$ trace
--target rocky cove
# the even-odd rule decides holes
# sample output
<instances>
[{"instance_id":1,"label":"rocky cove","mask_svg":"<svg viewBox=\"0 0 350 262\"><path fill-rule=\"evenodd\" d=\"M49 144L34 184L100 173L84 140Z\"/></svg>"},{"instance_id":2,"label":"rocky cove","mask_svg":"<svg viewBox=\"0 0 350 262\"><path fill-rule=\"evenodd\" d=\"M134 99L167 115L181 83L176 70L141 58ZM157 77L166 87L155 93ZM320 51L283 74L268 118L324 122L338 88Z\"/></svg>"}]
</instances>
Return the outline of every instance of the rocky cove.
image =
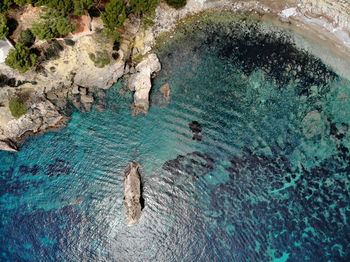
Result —
<instances>
[{"instance_id":1,"label":"rocky cove","mask_svg":"<svg viewBox=\"0 0 350 262\"><path fill-rule=\"evenodd\" d=\"M14 151L18 150L20 142L29 134L33 134L64 126L69 117L65 114L67 105L71 104L79 110L90 111L93 107L100 112L104 110L104 91L112 86L117 80L122 78L125 83L125 89L134 92L133 114L147 113L149 106L149 93L151 89L151 78L162 69L153 48L170 39L177 24L186 23L186 19L195 19L205 12L225 12L229 15L241 14L272 22L278 26L291 29L309 37L311 41L303 41L298 38L292 39L296 44L320 58L329 66L343 77L348 77L350 73L350 41L349 32L350 28L349 5L346 1L313 1L309 0L297 1L213 1L189 0L186 6L178 10L170 7L163 3L157 8L153 26L146 28L142 26L139 18L130 17L125 21L121 31L120 45L117 58L102 68L96 67L89 57L89 53L95 53L103 49L113 53L113 43L108 41L99 34L99 28L103 27L102 22L97 18L92 18L89 27L89 31L74 36L75 45L71 46L66 44L62 39L56 39L63 48L59 53L59 57L42 63L40 70L20 74L1 63L0 72L6 78L0 92L0 101L3 106L0 109L0 145L2 150ZM10 98L18 94L27 97L28 112L18 119L12 117L8 105ZM314 43L318 39L321 43L318 48L314 48ZM38 46L46 44L38 42Z\"/></svg>"},{"instance_id":2,"label":"rocky cove","mask_svg":"<svg viewBox=\"0 0 350 262\"><path fill-rule=\"evenodd\" d=\"M236 2L231 2L231 7L212 6L223 2L208 2L189 1L185 8L175 10L162 3L157 10L153 26L145 29L138 18L130 16L123 26L134 33L121 32L120 45L107 41L99 30L56 40L62 48L58 56L47 61L48 65L21 82L7 79L11 93L28 102L27 114L16 119L9 115L16 125L8 125L6 130L28 128L39 134L49 127L63 127L40 135L25 134L26 142L22 144L14 140L6 140L11 148L20 150L16 152L0 151L0 260L9 261L272 261L345 261L349 256L350 230L349 226L350 92L350 81L346 79L346 53L340 55L346 46L336 48L331 41L316 40L318 36L299 29L294 20L307 10L290 2L270 1L252 9L248 2L243 3L247 9L233 11ZM50 77L67 75L67 86L48 81L41 94L33 88L40 88L39 76L44 78L44 71ZM119 79L106 80L108 66ZM91 17L91 31L98 27L98 18ZM203 6L207 11L187 13L196 6ZM89 69L86 75L93 78L92 85L84 75L84 67ZM119 61L122 73L116 73L114 65ZM103 59L105 51L110 55L110 65ZM129 50L124 63L122 50ZM313 8L322 10L316 1ZM325 17L312 17L318 21Z\"/></svg>"}]
</instances>

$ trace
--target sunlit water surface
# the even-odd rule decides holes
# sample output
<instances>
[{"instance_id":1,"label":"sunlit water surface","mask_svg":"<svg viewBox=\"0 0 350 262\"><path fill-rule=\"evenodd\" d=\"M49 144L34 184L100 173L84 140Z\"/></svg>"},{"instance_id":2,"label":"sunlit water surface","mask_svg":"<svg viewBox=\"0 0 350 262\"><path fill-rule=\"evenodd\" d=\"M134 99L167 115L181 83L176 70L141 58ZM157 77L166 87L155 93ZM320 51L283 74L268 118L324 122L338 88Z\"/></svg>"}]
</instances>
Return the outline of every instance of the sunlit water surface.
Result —
<instances>
[{"instance_id":1,"label":"sunlit water surface","mask_svg":"<svg viewBox=\"0 0 350 262\"><path fill-rule=\"evenodd\" d=\"M350 259L350 208L349 204L350 144L350 83L339 77L318 60L290 44L286 35L263 32L259 24L240 21L217 24L191 24L193 31L185 27L179 29L179 35L158 51L164 70L155 78L150 113L146 116L132 117L130 113L131 93L123 94L120 82L107 91L108 108L102 113L93 110L90 114L74 111L67 128L31 138L18 153L0 152L0 215L0 261L342 261ZM129 161L139 161L141 168L145 206L139 224L127 228L123 203L123 173ZM171 103L165 106L158 88L168 82L171 88ZM196 120L202 127L202 141L194 139L188 124Z\"/></svg>"}]
</instances>

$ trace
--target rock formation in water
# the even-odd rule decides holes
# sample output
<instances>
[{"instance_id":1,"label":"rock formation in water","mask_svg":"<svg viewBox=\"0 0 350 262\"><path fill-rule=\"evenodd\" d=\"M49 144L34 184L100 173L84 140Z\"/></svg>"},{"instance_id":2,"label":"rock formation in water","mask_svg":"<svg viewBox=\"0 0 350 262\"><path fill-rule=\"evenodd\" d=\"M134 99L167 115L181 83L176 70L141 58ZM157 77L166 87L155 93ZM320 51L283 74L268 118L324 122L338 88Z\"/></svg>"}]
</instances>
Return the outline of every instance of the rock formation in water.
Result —
<instances>
[{"instance_id":1,"label":"rock formation in water","mask_svg":"<svg viewBox=\"0 0 350 262\"><path fill-rule=\"evenodd\" d=\"M321 114L316 110L310 112L303 118L302 122L303 128L303 132L306 138L310 139L311 138L317 135L324 133L325 128L326 128L324 120L322 118Z\"/></svg>"},{"instance_id":2,"label":"rock formation in water","mask_svg":"<svg viewBox=\"0 0 350 262\"><path fill-rule=\"evenodd\" d=\"M201 130L202 132L202 126L196 121L194 121L189 124L190 131L191 130L193 134L193 135L192 139L194 140L201 141L202 139Z\"/></svg>"},{"instance_id":3,"label":"rock formation in water","mask_svg":"<svg viewBox=\"0 0 350 262\"><path fill-rule=\"evenodd\" d=\"M141 188L141 179L139 171L139 164L136 162L131 162L128 167L126 171L126 176L124 182L124 204L126 209L127 225L130 226L138 222L141 216L142 204L141 206L142 201Z\"/></svg>"},{"instance_id":4,"label":"rock formation in water","mask_svg":"<svg viewBox=\"0 0 350 262\"><path fill-rule=\"evenodd\" d=\"M157 104L165 106L169 104L170 103L171 95L171 91L169 83L165 83L167 84L162 85L157 92L155 98L154 103Z\"/></svg>"},{"instance_id":5,"label":"rock formation in water","mask_svg":"<svg viewBox=\"0 0 350 262\"><path fill-rule=\"evenodd\" d=\"M136 72L132 75L129 81L129 88L131 91L135 91L134 95L134 99L133 110L134 114L144 113L147 114L149 107L149 93L151 89L152 84L151 83L151 78L153 74L159 72L161 69L161 65L158 58L155 54L149 54L146 58L141 61L135 68Z\"/></svg>"}]
</instances>

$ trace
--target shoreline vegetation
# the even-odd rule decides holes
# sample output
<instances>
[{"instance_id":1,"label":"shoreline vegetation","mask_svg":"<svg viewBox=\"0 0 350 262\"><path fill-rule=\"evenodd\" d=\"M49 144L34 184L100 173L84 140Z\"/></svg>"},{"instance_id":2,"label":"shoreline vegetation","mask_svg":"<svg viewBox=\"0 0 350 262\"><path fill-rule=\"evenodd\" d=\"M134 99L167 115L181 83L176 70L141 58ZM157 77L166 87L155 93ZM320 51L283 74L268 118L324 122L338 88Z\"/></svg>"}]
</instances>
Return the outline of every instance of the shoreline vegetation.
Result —
<instances>
[{"instance_id":1,"label":"shoreline vegetation","mask_svg":"<svg viewBox=\"0 0 350 262\"><path fill-rule=\"evenodd\" d=\"M57 38L66 37L69 33L73 33L77 25L73 18L75 16L79 16L88 15L92 17L101 17L104 26L101 32L107 37L118 43L120 36L119 31L128 17L133 15L142 19L142 22L145 26L153 24L152 18L158 5L160 4L160 0L112 0L108 1L94 0L4 0L0 4L0 39L10 36L18 24L14 19L8 19L8 15L11 10L15 12L25 6L29 5L41 8L40 14L40 20L31 24L29 29L23 30L19 39L13 39L15 43L15 50L23 55L15 55L12 51L11 58L5 60L6 65L23 73L34 67L36 60L35 50L30 48L36 40L45 40L49 42ZM180 8L186 5L186 0L166 0L167 3L175 8ZM20 45L24 37L30 35L32 41L27 44L26 50Z\"/></svg>"}]
</instances>

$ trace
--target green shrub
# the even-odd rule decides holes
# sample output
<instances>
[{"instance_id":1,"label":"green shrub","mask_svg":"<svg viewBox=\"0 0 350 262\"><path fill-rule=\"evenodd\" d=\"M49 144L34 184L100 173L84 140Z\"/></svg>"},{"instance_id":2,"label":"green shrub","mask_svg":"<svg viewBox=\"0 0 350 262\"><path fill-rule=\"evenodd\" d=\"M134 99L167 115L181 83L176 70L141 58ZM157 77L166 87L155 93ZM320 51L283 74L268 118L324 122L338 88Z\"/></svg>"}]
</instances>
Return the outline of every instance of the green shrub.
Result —
<instances>
[{"instance_id":1,"label":"green shrub","mask_svg":"<svg viewBox=\"0 0 350 262\"><path fill-rule=\"evenodd\" d=\"M27 104L23 99L16 97L12 98L11 99L9 102L9 108L13 117L18 118L19 118L23 115L27 113L27 108L28 110Z\"/></svg>"},{"instance_id":2,"label":"green shrub","mask_svg":"<svg viewBox=\"0 0 350 262\"><path fill-rule=\"evenodd\" d=\"M71 23L69 18L61 18L56 20L56 25L57 35L60 36L64 36L68 34L69 32L73 32L75 30L75 26L77 26L73 23Z\"/></svg>"},{"instance_id":3,"label":"green shrub","mask_svg":"<svg viewBox=\"0 0 350 262\"><path fill-rule=\"evenodd\" d=\"M75 45L75 41L71 40L73 39L66 39L68 38L64 39L65 44L69 46L74 46Z\"/></svg>"},{"instance_id":4,"label":"green shrub","mask_svg":"<svg viewBox=\"0 0 350 262\"><path fill-rule=\"evenodd\" d=\"M5 17L1 15L0 16L0 39L4 38L5 37L9 34L9 29L7 25L7 21Z\"/></svg>"},{"instance_id":5,"label":"green shrub","mask_svg":"<svg viewBox=\"0 0 350 262\"><path fill-rule=\"evenodd\" d=\"M0 14L6 15L8 12L10 8L11 2L11 0L1 0L0 3Z\"/></svg>"},{"instance_id":6,"label":"green shrub","mask_svg":"<svg viewBox=\"0 0 350 262\"><path fill-rule=\"evenodd\" d=\"M123 0L111 0L110 2L106 4L105 11L105 13L102 13L101 16L106 28L112 31L122 26L127 16L126 12L126 8L124 3Z\"/></svg>"},{"instance_id":7,"label":"green shrub","mask_svg":"<svg viewBox=\"0 0 350 262\"><path fill-rule=\"evenodd\" d=\"M56 31L54 31L50 22L48 21L43 21L36 23L32 24L31 30L36 37L41 40L54 38L56 35Z\"/></svg>"},{"instance_id":8,"label":"green shrub","mask_svg":"<svg viewBox=\"0 0 350 262\"><path fill-rule=\"evenodd\" d=\"M30 29L25 29L27 30L22 31L20 35L20 37L18 41L18 42L23 44L28 47L32 46L35 41L35 37L31 31Z\"/></svg>"},{"instance_id":9,"label":"green shrub","mask_svg":"<svg viewBox=\"0 0 350 262\"><path fill-rule=\"evenodd\" d=\"M93 0L74 0L74 14L78 15L82 15L87 13L89 9L93 6Z\"/></svg>"},{"instance_id":10,"label":"green shrub","mask_svg":"<svg viewBox=\"0 0 350 262\"><path fill-rule=\"evenodd\" d=\"M59 54L64 48L55 40L51 41L50 42L50 46L45 50L44 55L46 60L54 59L59 58Z\"/></svg>"},{"instance_id":11,"label":"green shrub","mask_svg":"<svg viewBox=\"0 0 350 262\"><path fill-rule=\"evenodd\" d=\"M36 2L37 1L31 0L14 0L14 1L17 5L22 6Z\"/></svg>"},{"instance_id":12,"label":"green shrub","mask_svg":"<svg viewBox=\"0 0 350 262\"><path fill-rule=\"evenodd\" d=\"M167 3L171 6L177 9L178 9L185 6L187 2L186 0L166 0Z\"/></svg>"},{"instance_id":13,"label":"green shrub","mask_svg":"<svg viewBox=\"0 0 350 262\"><path fill-rule=\"evenodd\" d=\"M96 55L92 53L89 53L89 57L94 63L95 67L100 68L102 68L110 63L110 57L107 51L105 49L102 53L102 51L98 51L97 50Z\"/></svg>"},{"instance_id":14,"label":"green shrub","mask_svg":"<svg viewBox=\"0 0 350 262\"><path fill-rule=\"evenodd\" d=\"M21 43L17 43L15 47L9 51L8 55L5 60L5 64L10 67L16 69L20 72L23 73L35 65L37 58L37 54L33 53L31 49L25 46Z\"/></svg>"},{"instance_id":15,"label":"green shrub","mask_svg":"<svg viewBox=\"0 0 350 262\"><path fill-rule=\"evenodd\" d=\"M74 4L72 0L39 0L36 5L38 6L45 5L48 9L54 13L56 17L66 17L74 12Z\"/></svg>"},{"instance_id":16,"label":"green shrub","mask_svg":"<svg viewBox=\"0 0 350 262\"><path fill-rule=\"evenodd\" d=\"M141 0L130 0L129 2L132 8L132 13L139 15L143 15L144 14L153 12L155 10L159 3L159 0L147 0L149 1Z\"/></svg>"}]
</instances>

